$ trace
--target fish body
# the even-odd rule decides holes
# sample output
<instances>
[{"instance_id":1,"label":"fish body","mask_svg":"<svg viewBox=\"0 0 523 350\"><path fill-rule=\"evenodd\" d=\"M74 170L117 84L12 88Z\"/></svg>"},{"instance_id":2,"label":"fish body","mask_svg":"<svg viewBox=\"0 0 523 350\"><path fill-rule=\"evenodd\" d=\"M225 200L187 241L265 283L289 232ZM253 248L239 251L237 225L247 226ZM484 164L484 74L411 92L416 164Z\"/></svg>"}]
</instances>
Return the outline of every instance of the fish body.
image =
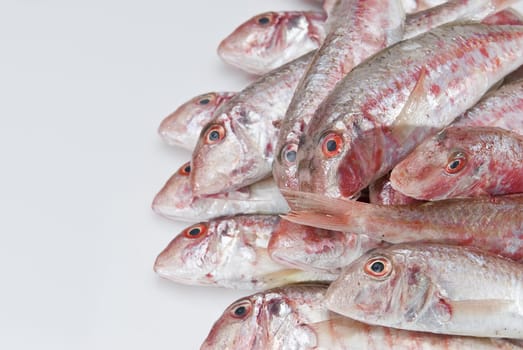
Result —
<instances>
[{"instance_id":1,"label":"fish body","mask_svg":"<svg viewBox=\"0 0 523 350\"><path fill-rule=\"evenodd\" d=\"M313 118L302 136L297 153L299 186L301 191L324 193L331 197L350 198L374 181L384 175L422 141L452 122L457 116L473 105L499 80L523 64L523 26L490 26L479 24L469 24L438 27L429 32L412 39L403 41L382 51L355 68L343 79L317 109Z\"/></svg>"},{"instance_id":2,"label":"fish body","mask_svg":"<svg viewBox=\"0 0 523 350\"><path fill-rule=\"evenodd\" d=\"M322 45L315 54L309 66L297 87L281 125L273 168L273 175L279 187L298 190L298 182L296 174L296 155L300 137L304 129L313 117L317 107L328 95L340 80L358 64L380 50L400 40L403 34L404 11L399 0L343 0L337 2L329 19L331 29Z\"/></svg>"},{"instance_id":3,"label":"fish body","mask_svg":"<svg viewBox=\"0 0 523 350\"><path fill-rule=\"evenodd\" d=\"M219 56L226 62L250 73L259 75L264 74L289 62L318 47L325 37L325 23L326 16L324 12L302 11L289 11L285 12L267 12L253 17L238 27L220 43L217 51Z\"/></svg>"},{"instance_id":4,"label":"fish body","mask_svg":"<svg viewBox=\"0 0 523 350\"><path fill-rule=\"evenodd\" d=\"M287 211L288 207L285 200L272 179L267 179L234 191L208 196L195 196L192 190L189 177L191 170L190 163L186 163L168 180L153 200L152 207L156 213L170 219L191 222L197 222L221 216L241 214L279 214Z\"/></svg>"},{"instance_id":5,"label":"fish body","mask_svg":"<svg viewBox=\"0 0 523 350\"><path fill-rule=\"evenodd\" d=\"M463 199L453 199L409 205L377 205L348 200L328 198L318 194L283 191L293 211L282 217L298 224L309 225L330 230L348 231L358 234L365 234L372 238L392 243L419 241L445 242L451 244L479 247L487 251L518 261L523 261L523 194L494 197L479 197Z\"/></svg>"},{"instance_id":6,"label":"fish body","mask_svg":"<svg viewBox=\"0 0 523 350\"><path fill-rule=\"evenodd\" d=\"M198 195L206 195L230 191L258 181L270 176L279 127L294 91L314 52L293 61L263 76L243 90L217 110L213 119L202 131L197 145L193 152L192 163L191 181L194 193Z\"/></svg>"},{"instance_id":7,"label":"fish body","mask_svg":"<svg viewBox=\"0 0 523 350\"><path fill-rule=\"evenodd\" d=\"M423 33L427 31L427 27L434 28L440 25L457 21L480 21L496 13L504 10L508 7L517 2L517 0L451 0L417 13L413 14L406 18L404 39L408 39ZM496 18L492 17L488 23L505 24L513 23L507 16L498 17Z\"/></svg>"},{"instance_id":8,"label":"fish body","mask_svg":"<svg viewBox=\"0 0 523 350\"><path fill-rule=\"evenodd\" d=\"M274 215L239 215L231 217L224 217L192 225L188 227L172 240L166 248L160 253L155 262L154 269L161 277L183 284L211 286L240 289L263 289L295 282L321 280L333 280L333 275L303 271L276 263L269 256L267 249L268 242L280 218Z\"/></svg>"},{"instance_id":9,"label":"fish body","mask_svg":"<svg viewBox=\"0 0 523 350\"><path fill-rule=\"evenodd\" d=\"M380 240L373 239L365 235L360 235L348 232L326 230L308 226L295 224L285 220L281 220L275 231L271 236L268 247L269 253L273 260L289 266L308 271L328 272L336 275L340 273L341 269L368 251L374 248L384 246L388 244Z\"/></svg>"},{"instance_id":10,"label":"fish body","mask_svg":"<svg viewBox=\"0 0 523 350\"><path fill-rule=\"evenodd\" d=\"M445 131L426 140L417 147L402 161L394 167L391 176L391 185L399 191L405 193L409 193L421 199L433 200L464 195L459 193L451 194L456 178L464 178L461 169L453 174L444 171L449 159L439 160L446 163L437 169L433 159L429 164L430 159L436 157L441 158L444 154L438 154L432 153L433 147L437 146L439 151L443 152L442 146L452 144L458 148L460 141L453 139L452 135L456 134L455 128L462 129L457 135L464 133L463 129L472 128L477 131L479 127L497 127L515 132L523 136L523 80L521 76L523 69L521 68L506 78L507 82L497 89L487 94L474 106L454 121ZM476 185L482 175L479 170L484 166L473 163L466 166L470 173L472 167L479 166L467 180ZM484 152L490 153L491 148L495 145L485 144L485 149L480 152L476 149L477 156ZM481 186L476 189L478 194L491 192L482 190ZM437 179L444 180L438 184L434 183ZM503 183L502 178L507 175L501 175L499 182ZM449 155L449 150L445 149L445 155ZM502 166L508 165L500 159ZM470 144L469 137L463 138ZM498 159L500 155L496 154L494 158ZM516 160L516 167L521 166ZM476 140L479 135L475 132ZM505 151L511 151L510 147ZM440 184L442 188L437 188ZM493 172L497 170L493 168Z\"/></svg>"},{"instance_id":11,"label":"fish body","mask_svg":"<svg viewBox=\"0 0 523 350\"><path fill-rule=\"evenodd\" d=\"M167 144L184 148L192 151L196 144L202 128L210 121L215 110L222 104L232 98L236 94L233 92L210 92L195 97L183 104L161 122L158 133Z\"/></svg>"},{"instance_id":12,"label":"fish body","mask_svg":"<svg viewBox=\"0 0 523 350\"><path fill-rule=\"evenodd\" d=\"M459 198L486 195L499 195L523 192L523 135L495 127L462 127L454 126L444 130L422 144L412 153L395 167L392 173L393 186L401 192L409 196L424 200L438 200L450 198Z\"/></svg>"},{"instance_id":13,"label":"fish body","mask_svg":"<svg viewBox=\"0 0 523 350\"><path fill-rule=\"evenodd\" d=\"M515 338L523 338L523 265L495 255L486 253L477 248L452 246L437 244L410 243L397 245L371 251L347 267L336 281L331 284L326 295L326 304L329 309L348 317L367 323L409 330L458 335Z\"/></svg>"},{"instance_id":14,"label":"fish body","mask_svg":"<svg viewBox=\"0 0 523 350\"><path fill-rule=\"evenodd\" d=\"M408 331L369 325L343 317L327 310L324 300L327 286L316 284L298 284L273 289L241 298L230 305L216 322L202 345L201 350L219 349L234 350L242 350L246 349L261 350L377 350L389 349L394 350L414 349L419 350L513 350L521 348L504 340L483 338L454 336Z\"/></svg>"}]
</instances>

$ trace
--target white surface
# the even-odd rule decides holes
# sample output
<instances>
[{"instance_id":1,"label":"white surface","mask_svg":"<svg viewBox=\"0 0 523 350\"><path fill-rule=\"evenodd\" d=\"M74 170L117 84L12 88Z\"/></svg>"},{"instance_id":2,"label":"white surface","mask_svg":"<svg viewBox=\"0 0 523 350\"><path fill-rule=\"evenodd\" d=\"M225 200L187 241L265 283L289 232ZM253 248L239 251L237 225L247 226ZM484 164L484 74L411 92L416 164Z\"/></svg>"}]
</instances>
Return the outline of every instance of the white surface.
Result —
<instances>
[{"instance_id":1,"label":"white surface","mask_svg":"<svg viewBox=\"0 0 523 350\"><path fill-rule=\"evenodd\" d=\"M154 195L173 172L190 157L190 153L164 145L155 133L160 121L180 104L200 93L215 90L239 90L248 83L247 75L222 63L214 52L219 41L248 17L272 9L310 8L312 4L297 0L130 1L117 0L61 1L1 0L0 5L0 213L0 349L197 349L226 306L248 292L182 286L158 278L151 269L157 255L186 224L170 222L153 214L149 207Z\"/></svg>"},{"instance_id":2,"label":"white surface","mask_svg":"<svg viewBox=\"0 0 523 350\"><path fill-rule=\"evenodd\" d=\"M226 306L248 292L182 286L158 278L151 270L155 257L186 224L170 222L154 215L150 209L151 199L171 174L190 157L190 153L163 145L155 131L163 117L191 97L211 90L239 90L248 83L247 75L222 63L214 52L220 40L248 17L267 10L312 8L312 1L284 0L126 1L121 0L61 1L2 0L0 8L0 162L0 233L0 349L197 349Z\"/></svg>"}]
</instances>

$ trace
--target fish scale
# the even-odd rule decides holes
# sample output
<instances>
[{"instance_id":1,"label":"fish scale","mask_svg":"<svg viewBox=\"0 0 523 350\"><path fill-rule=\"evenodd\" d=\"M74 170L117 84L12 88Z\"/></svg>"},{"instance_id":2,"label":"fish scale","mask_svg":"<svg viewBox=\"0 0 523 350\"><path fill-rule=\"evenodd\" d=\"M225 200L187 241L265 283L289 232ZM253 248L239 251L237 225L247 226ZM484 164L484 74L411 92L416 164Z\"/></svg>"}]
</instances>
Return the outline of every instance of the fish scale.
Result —
<instances>
[{"instance_id":1,"label":"fish scale","mask_svg":"<svg viewBox=\"0 0 523 350\"><path fill-rule=\"evenodd\" d=\"M477 102L495 83L523 63L523 26L489 26L477 24L438 27L430 32L397 44L384 50L358 66L341 81L319 107L301 139L297 156L300 191L324 193L328 196L349 198L378 178L384 175L424 139L451 123L453 119ZM330 155L321 143L332 138L336 140L336 154Z\"/></svg>"}]
</instances>

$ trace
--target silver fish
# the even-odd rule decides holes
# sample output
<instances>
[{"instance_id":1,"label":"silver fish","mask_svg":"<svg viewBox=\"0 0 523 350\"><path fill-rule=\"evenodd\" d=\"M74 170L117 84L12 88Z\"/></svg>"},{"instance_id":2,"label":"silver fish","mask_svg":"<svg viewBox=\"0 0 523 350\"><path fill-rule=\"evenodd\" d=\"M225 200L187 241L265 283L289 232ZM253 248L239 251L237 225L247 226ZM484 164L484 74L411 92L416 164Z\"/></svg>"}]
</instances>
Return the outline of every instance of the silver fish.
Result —
<instances>
[{"instance_id":1,"label":"silver fish","mask_svg":"<svg viewBox=\"0 0 523 350\"><path fill-rule=\"evenodd\" d=\"M318 47L325 37L325 28L324 24L326 17L324 12L301 11L293 11L277 12L273 11L254 16L237 28L221 42L218 48L218 54L222 60L247 72L259 75L265 74L289 62Z\"/></svg>"},{"instance_id":2,"label":"silver fish","mask_svg":"<svg viewBox=\"0 0 523 350\"><path fill-rule=\"evenodd\" d=\"M319 194L284 191L283 192L293 210L283 217L288 220L303 225L309 225L330 230L348 231L393 243L399 243L419 240L451 243L466 246L475 246L517 261L523 261L523 194L494 197L479 197L463 199L453 199L407 205L376 205L355 201L329 198Z\"/></svg>"},{"instance_id":3,"label":"silver fish","mask_svg":"<svg viewBox=\"0 0 523 350\"><path fill-rule=\"evenodd\" d=\"M498 174L494 181L504 186L514 182L518 177L507 178L510 172L514 172L521 162L517 160L518 153L506 160L497 155L501 150L496 148L494 157L486 162L485 155L494 151L493 147L499 143L493 144L487 140L487 133L483 138L480 127L499 127L523 135L523 79L519 76L523 70L519 68L516 75L507 77L510 81L483 97L481 101L462 115L451 125L442 132L426 140L415 149L402 161L394 167L391 176L391 184L396 190L419 199L432 200L472 195L472 192L464 192L460 187L466 181L469 189L474 191L475 195L484 194L504 194L494 189L488 190L478 185L491 177L498 168L503 169L509 168L506 174ZM473 134L482 143L480 148L470 148ZM461 150L459 159L444 158L448 155ZM448 162L456 162L452 169L447 169ZM507 162L511 160L515 161L515 167L509 166ZM452 147L450 151L441 149L445 145ZM483 169L492 164L485 175ZM509 146L506 151L510 152L515 149ZM468 128L475 130L467 133ZM462 132L455 132L457 127Z\"/></svg>"},{"instance_id":4,"label":"silver fish","mask_svg":"<svg viewBox=\"0 0 523 350\"><path fill-rule=\"evenodd\" d=\"M241 289L264 289L295 282L310 281L332 281L335 276L331 274L304 271L277 263L270 258L267 250L268 242L280 219L277 215L239 215L231 217L225 217L203 222L189 226L173 239L157 258L154 265L155 272L164 278L184 284L210 286Z\"/></svg>"},{"instance_id":5,"label":"silver fish","mask_svg":"<svg viewBox=\"0 0 523 350\"><path fill-rule=\"evenodd\" d=\"M512 350L521 348L504 340L497 339L451 336L400 330L376 326L370 326L338 315L326 309L324 301L326 286L314 284L301 284L272 289L242 298L231 304L214 324L208 336L201 347L201 350L219 349L232 350L379 350L387 349L394 350L414 349L419 350Z\"/></svg>"},{"instance_id":6,"label":"silver fish","mask_svg":"<svg viewBox=\"0 0 523 350\"><path fill-rule=\"evenodd\" d=\"M210 92L195 97L183 104L161 122L158 132L164 141L170 145L178 146L192 151L196 144L202 128L211 120L214 112L220 105L232 98L236 94L233 92Z\"/></svg>"},{"instance_id":7,"label":"silver fish","mask_svg":"<svg viewBox=\"0 0 523 350\"><path fill-rule=\"evenodd\" d=\"M410 243L375 249L354 262L345 269L337 280L330 285L326 295L326 303L328 308L343 315L366 323L403 329L445 334L523 339L523 265L495 255L486 253L477 248L452 246L437 244Z\"/></svg>"},{"instance_id":8,"label":"silver fish","mask_svg":"<svg viewBox=\"0 0 523 350\"><path fill-rule=\"evenodd\" d=\"M296 86L312 57L313 52L293 61L286 65L263 76L243 90L217 110L213 119L202 131L197 145L193 153L191 180L194 193L198 195L206 195L229 191L245 186L270 176L274 154L274 149L280 123L284 115Z\"/></svg>"},{"instance_id":9,"label":"silver fish","mask_svg":"<svg viewBox=\"0 0 523 350\"><path fill-rule=\"evenodd\" d=\"M324 193L328 196L350 198L375 180L386 174L398 162L427 137L451 123L460 114L473 105L499 80L523 64L523 26L490 26L478 24L437 27L430 32L409 40L403 41L380 52L351 71L322 103L302 137L302 143L297 152L299 184L301 191Z\"/></svg>"},{"instance_id":10,"label":"silver fish","mask_svg":"<svg viewBox=\"0 0 523 350\"><path fill-rule=\"evenodd\" d=\"M286 202L272 179L265 179L254 184L234 191L208 196L195 196L190 183L191 163L186 163L169 179L153 200L152 209L158 214L170 219L183 221L196 222L222 216L241 214L278 214L289 210Z\"/></svg>"},{"instance_id":11,"label":"silver fish","mask_svg":"<svg viewBox=\"0 0 523 350\"><path fill-rule=\"evenodd\" d=\"M309 66L297 87L281 126L277 144L273 168L273 175L279 187L298 190L298 180L296 174L296 155L300 137L312 118L318 106L328 95L340 80L358 64L380 50L400 40L403 34L404 11L399 0L342 0L336 2L332 15L329 19L331 29L321 47L315 54Z\"/></svg>"}]
</instances>

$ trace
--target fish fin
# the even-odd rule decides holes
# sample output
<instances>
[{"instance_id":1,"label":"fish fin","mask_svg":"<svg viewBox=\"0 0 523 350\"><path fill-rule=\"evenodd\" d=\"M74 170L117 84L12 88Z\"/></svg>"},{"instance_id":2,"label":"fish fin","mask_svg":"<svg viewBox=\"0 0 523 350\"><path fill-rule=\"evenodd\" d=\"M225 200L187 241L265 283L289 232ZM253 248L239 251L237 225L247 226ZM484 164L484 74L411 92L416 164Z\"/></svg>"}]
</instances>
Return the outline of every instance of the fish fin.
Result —
<instances>
[{"instance_id":1,"label":"fish fin","mask_svg":"<svg viewBox=\"0 0 523 350\"><path fill-rule=\"evenodd\" d=\"M282 192L292 210L286 214L281 216L282 218L295 223L327 229L333 230L344 231L348 219L346 206L355 202L349 203L345 200L331 198L318 194L286 190L282 190Z\"/></svg>"},{"instance_id":2,"label":"fish fin","mask_svg":"<svg viewBox=\"0 0 523 350\"><path fill-rule=\"evenodd\" d=\"M396 140L400 143L410 135L418 125L417 125L416 121L426 120L425 119L418 116L426 116L430 111L430 107L428 100L429 93L426 89L425 82L428 73L426 67L422 67L415 85L401 111L394 121L394 125L391 129L391 133Z\"/></svg>"}]
</instances>

